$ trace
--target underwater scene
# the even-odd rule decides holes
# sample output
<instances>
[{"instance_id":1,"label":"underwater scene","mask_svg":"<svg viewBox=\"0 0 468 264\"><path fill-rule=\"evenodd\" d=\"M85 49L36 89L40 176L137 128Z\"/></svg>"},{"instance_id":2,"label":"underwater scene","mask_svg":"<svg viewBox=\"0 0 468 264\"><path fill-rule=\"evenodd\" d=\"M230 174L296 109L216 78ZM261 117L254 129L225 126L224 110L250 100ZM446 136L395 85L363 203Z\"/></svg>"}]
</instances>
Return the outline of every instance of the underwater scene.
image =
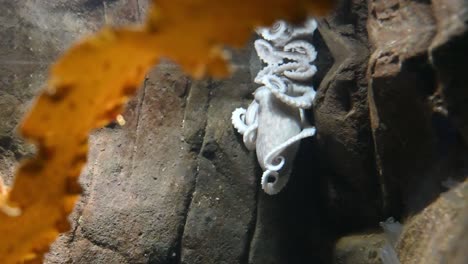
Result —
<instances>
[{"instance_id":1,"label":"underwater scene","mask_svg":"<svg viewBox=\"0 0 468 264\"><path fill-rule=\"evenodd\" d=\"M468 4L467 0L49 0L0 0L0 264L34 263L165 264L468 264Z\"/></svg>"}]
</instances>

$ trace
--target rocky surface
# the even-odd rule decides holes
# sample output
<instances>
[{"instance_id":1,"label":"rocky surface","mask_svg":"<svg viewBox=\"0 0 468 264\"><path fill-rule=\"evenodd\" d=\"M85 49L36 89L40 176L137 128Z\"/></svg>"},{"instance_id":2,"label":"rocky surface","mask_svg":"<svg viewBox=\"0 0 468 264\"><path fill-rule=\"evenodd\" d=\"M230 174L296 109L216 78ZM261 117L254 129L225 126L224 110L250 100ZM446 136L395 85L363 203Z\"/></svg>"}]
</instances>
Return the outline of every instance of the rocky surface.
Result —
<instances>
[{"instance_id":1,"label":"rocky surface","mask_svg":"<svg viewBox=\"0 0 468 264\"><path fill-rule=\"evenodd\" d=\"M378 186L379 182L375 175L375 170L371 129L369 119L369 110L367 98L368 81L366 77L367 64L369 53L366 25L367 17L367 0L359 1L340 1L333 13L319 22L319 30L334 59L334 63L320 84L314 106L314 114L317 131L317 143L322 161L321 165L322 169L323 191L326 197L329 219L336 222L337 227L344 223L343 229L368 226L379 221L382 217L381 204L381 193ZM345 223L341 222L342 218L350 219Z\"/></svg>"},{"instance_id":2,"label":"rocky surface","mask_svg":"<svg viewBox=\"0 0 468 264\"><path fill-rule=\"evenodd\" d=\"M435 137L432 128L432 111L427 103L427 98L434 88L434 74L428 62L427 49L435 33L435 29L430 4L409 1L402 7L396 0L394 4L387 1L375 1L370 7L370 17L368 21L370 40L374 51L369 62L369 76L370 82L368 95L378 174L381 182L385 213L393 215L400 215L404 209L408 210L410 205L403 204L412 194L412 182L423 176L433 160ZM411 30L411 35L405 34Z\"/></svg>"},{"instance_id":3,"label":"rocky surface","mask_svg":"<svg viewBox=\"0 0 468 264\"><path fill-rule=\"evenodd\" d=\"M319 69L313 83L318 91L314 109L307 113L318 129L317 137L302 142L288 186L277 196L267 196L258 187L260 172L255 156L244 148L240 137L230 125L232 109L249 104L256 86L251 80L261 66L250 45L247 49L235 52L233 58L237 72L227 80L190 80L171 62L164 62L149 73L137 96L129 103L124 114L126 125L111 124L93 133L88 165L81 178L84 193L70 218L72 230L59 238L47 256L45 263L240 263L262 264L303 263L384 263L383 252L388 252L388 236L382 233L379 222L393 216L405 225L394 249L403 263L465 263L468 258L463 246L467 244L468 195L467 191L468 155L468 81L465 73L468 56L468 3L464 0L411 1L407 0L339 0L335 12L319 20L319 28L312 40L320 54L315 63ZM15 128L45 79L48 65L77 38L90 33L107 23L117 24L134 23L141 19L148 4L146 0L0 1L0 168L0 175L10 185L17 162L34 151L33 147L23 142L15 132Z\"/></svg>"},{"instance_id":4,"label":"rocky surface","mask_svg":"<svg viewBox=\"0 0 468 264\"><path fill-rule=\"evenodd\" d=\"M248 247L254 226L257 182L255 175L255 160L253 154L248 152L243 146L239 137L232 128L229 118L232 112L238 105L246 103L244 99L252 93L252 86L248 65L238 64L236 73L229 79L221 81L210 81L207 87L194 86L192 91L202 98L209 98L205 102L205 110L201 115L187 107L186 112L187 119L183 126L190 129L204 123L207 125L197 134L203 135L201 147L197 160L197 179L189 209L182 239L181 263L243 263L248 257ZM188 100L187 105L197 108L201 106ZM244 54L236 54L248 58L250 50L246 50ZM199 90L195 91L196 87L206 94L201 95ZM191 96L196 102L200 100Z\"/></svg>"},{"instance_id":5,"label":"rocky surface","mask_svg":"<svg viewBox=\"0 0 468 264\"><path fill-rule=\"evenodd\" d=\"M382 251L387 243L385 235L381 234L366 234L364 235L352 235L344 237L340 239L336 242L336 253L334 257L334 263L338 264L355 263L378 264L386 264L381 257Z\"/></svg>"}]
</instances>

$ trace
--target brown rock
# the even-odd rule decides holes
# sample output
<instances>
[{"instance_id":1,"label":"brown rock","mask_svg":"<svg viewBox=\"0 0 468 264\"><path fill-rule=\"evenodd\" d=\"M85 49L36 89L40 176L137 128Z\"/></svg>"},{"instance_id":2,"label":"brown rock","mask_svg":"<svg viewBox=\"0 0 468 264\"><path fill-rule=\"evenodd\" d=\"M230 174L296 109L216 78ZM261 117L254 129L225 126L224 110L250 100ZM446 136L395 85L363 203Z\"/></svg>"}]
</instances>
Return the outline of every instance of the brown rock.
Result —
<instances>
[{"instance_id":1,"label":"brown rock","mask_svg":"<svg viewBox=\"0 0 468 264\"><path fill-rule=\"evenodd\" d=\"M382 258L382 254L388 244L387 239L384 234L370 234L366 235L354 235L346 236L340 239L336 242L334 255L334 259L333 263L338 264L360 264L364 263L369 264L386 264Z\"/></svg>"},{"instance_id":2,"label":"brown rock","mask_svg":"<svg viewBox=\"0 0 468 264\"><path fill-rule=\"evenodd\" d=\"M375 150L375 156L383 200L383 209L387 216L400 215L402 210L409 209L409 205L402 205L403 201L408 199L414 186L412 182L416 179L422 179L428 164L432 161L434 138L432 130L431 110L426 102L427 93L432 91L434 76L427 59L427 49L435 32L434 20L431 14L431 6L425 2L413 1L372 1L370 5L368 25L369 38L374 50L369 61L369 90L368 97Z\"/></svg>"},{"instance_id":3,"label":"brown rock","mask_svg":"<svg viewBox=\"0 0 468 264\"><path fill-rule=\"evenodd\" d=\"M433 40L429 51L432 64L437 72L439 86L445 98L449 114L458 129L464 140L465 145L468 145L468 108L466 102L468 102L468 78L465 70L468 62L468 54L467 50L468 44L468 4L466 0L435 0L432 4L437 26L437 33Z\"/></svg>"},{"instance_id":4,"label":"brown rock","mask_svg":"<svg viewBox=\"0 0 468 264\"><path fill-rule=\"evenodd\" d=\"M357 227L379 221L381 212L380 194L374 168L372 139L369 121L369 113L367 101L367 90L366 69L368 56L366 24L367 12L367 1L355 1L351 4L347 1L340 1L335 12L319 22L319 31L333 58L334 64L327 73L320 85L315 101L314 110L315 124L317 128L317 142L321 158L326 168L322 177L324 183L322 191L326 193L328 208L327 212L337 225L341 224L340 218L350 218L351 224Z\"/></svg>"},{"instance_id":5,"label":"brown rock","mask_svg":"<svg viewBox=\"0 0 468 264\"><path fill-rule=\"evenodd\" d=\"M209 92L209 105L206 113L207 119L203 142L197 165L197 182L189 210L182 240L182 254L181 263L227 263L244 263L248 258L248 249L255 217L255 198L257 182L255 175L255 158L243 146L230 121L231 112L243 102L242 98L251 91L250 75L246 66L238 69L232 78L222 81L214 82Z\"/></svg>"},{"instance_id":6,"label":"brown rock","mask_svg":"<svg viewBox=\"0 0 468 264\"><path fill-rule=\"evenodd\" d=\"M415 263L447 263L460 264L465 263L468 258L466 251L468 232L468 179L463 182L456 182L454 186L449 190L445 192L434 202L428 206L418 214L413 216L405 223L403 232L397 245L397 250L401 263L406 263L410 264Z\"/></svg>"}]
</instances>

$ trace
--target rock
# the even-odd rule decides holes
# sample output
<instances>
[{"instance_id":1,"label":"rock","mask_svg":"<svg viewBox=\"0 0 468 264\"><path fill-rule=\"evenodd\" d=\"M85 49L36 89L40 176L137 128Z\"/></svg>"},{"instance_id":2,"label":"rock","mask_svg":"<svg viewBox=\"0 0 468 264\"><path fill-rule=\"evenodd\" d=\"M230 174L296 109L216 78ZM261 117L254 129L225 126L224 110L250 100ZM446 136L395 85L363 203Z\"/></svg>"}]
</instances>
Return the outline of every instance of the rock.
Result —
<instances>
[{"instance_id":1,"label":"rock","mask_svg":"<svg viewBox=\"0 0 468 264\"><path fill-rule=\"evenodd\" d=\"M372 15L368 22L371 42L375 50L369 62L369 76L370 80L369 101L377 167L381 181L385 213L409 218L404 224L404 231L396 247L401 263L446 263L466 262L466 253L461 253L460 247L466 235L466 196L463 191L465 184L455 187L450 184L448 193L443 187L448 182L464 182L466 178L466 167L467 161L466 146L463 142L466 109L462 107L466 92L460 89L464 84L464 74L457 71L458 67L463 67L467 50L460 48L466 46L466 27L456 22L465 19L461 1L439 1L429 2L409 1L402 5L398 2L376 1L370 5ZM452 21L448 24L446 18Z\"/></svg>"},{"instance_id":2,"label":"rock","mask_svg":"<svg viewBox=\"0 0 468 264\"><path fill-rule=\"evenodd\" d=\"M93 0L89 0L85 3L99 7L100 4L103 9L105 14L104 18L106 24L110 24L120 26L126 25L137 22L142 20L143 18L141 7L143 4L143 2L149 2L146 0L117 0L119 1L111 0L105 0L99 1Z\"/></svg>"},{"instance_id":3,"label":"rock","mask_svg":"<svg viewBox=\"0 0 468 264\"><path fill-rule=\"evenodd\" d=\"M65 49L81 36L91 33L99 29L104 23L104 12L103 8L97 8L93 6L86 5L87 0L79 0L65 1L61 0L50 2L45 2L32 0L21 2L13 2L6 0L0 1L4 15L1 18L1 26L0 59L15 64L29 64L50 63Z\"/></svg>"},{"instance_id":4,"label":"rock","mask_svg":"<svg viewBox=\"0 0 468 264\"><path fill-rule=\"evenodd\" d=\"M367 1L355 1L351 4L346 1L339 1L336 10L330 15L319 21L318 29L335 62L328 72L324 69L319 68L319 72L327 72L320 84L314 104L314 117L317 130L317 142L320 154L321 164L321 178L324 183L322 191L326 197L324 202L327 203L329 219L339 225L343 222L339 219L346 218L350 220L346 225L357 227L368 225L379 221L381 213L381 200L378 180L375 176L372 137L369 119L369 112L367 100L367 89L366 68L368 56L366 24L367 12Z\"/></svg>"},{"instance_id":5,"label":"rock","mask_svg":"<svg viewBox=\"0 0 468 264\"><path fill-rule=\"evenodd\" d=\"M12 148L14 130L16 125L18 121L18 114L20 111L19 107L20 103L18 99L14 96L7 93L0 93L0 109L3 109L0 112L0 120L4 121L0 127L0 147L4 149L4 150Z\"/></svg>"},{"instance_id":6,"label":"rock","mask_svg":"<svg viewBox=\"0 0 468 264\"><path fill-rule=\"evenodd\" d=\"M103 129L95 136L93 143L98 153L93 161L95 166L87 176L92 178L86 191L88 195L80 217L80 223L77 228L83 236L74 236L77 244L84 239L103 248L108 249L125 258L127 263L167 263L173 259L173 254L178 254L177 249L185 219L187 208L195 182L195 163L187 144L180 141L182 134L181 126L184 115L182 104L184 100L176 95L172 83L182 77L173 67L155 68L149 76L141 93L140 102L129 108L124 116L128 123L123 128ZM82 259L81 253L72 252L71 256L73 260ZM69 246L74 247L75 242ZM102 190L114 190L108 192Z\"/></svg>"},{"instance_id":7,"label":"rock","mask_svg":"<svg viewBox=\"0 0 468 264\"><path fill-rule=\"evenodd\" d=\"M454 182L454 186L445 192L436 200L419 213L413 216L405 223L403 231L397 245L397 250L401 263L448 263L459 264L466 263L467 258L466 249L468 233L468 180L461 182Z\"/></svg>"},{"instance_id":8,"label":"rock","mask_svg":"<svg viewBox=\"0 0 468 264\"><path fill-rule=\"evenodd\" d=\"M385 235L381 234L369 234L367 235L356 235L346 236L338 240L335 246L335 250L333 263L338 264L359 264L363 263L370 264L389 264L382 260L382 254L388 244Z\"/></svg>"},{"instance_id":9,"label":"rock","mask_svg":"<svg viewBox=\"0 0 468 264\"><path fill-rule=\"evenodd\" d=\"M446 107L452 119L463 138L466 145L468 145L468 113L466 103L468 100L468 78L464 70L468 62L468 54L465 49L468 45L468 8L466 0L435 0L432 5L437 26L437 32L429 48L431 63L437 72L438 82L446 101Z\"/></svg>"},{"instance_id":10,"label":"rock","mask_svg":"<svg viewBox=\"0 0 468 264\"><path fill-rule=\"evenodd\" d=\"M288 206L286 193L289 189L289 187L273 197L261 191L258 195L258 200L255 229L250 247L249 264L265 264L288 263L289 245L287 244L292 243L288 224L289 217L287 207Z\"/></svg>"},{"instance_id":11,"label":"rock","mask_svg":"<svg viewBox=\"0 0 468 264\"><path fill-rule=\"evenodd\" d=\"M191 149L194 153L198 153L201 149L205 135L205 131L207 119L206 113L208 105L209 95L211 84L210 80L202 80L198 81L194 80L191 85L187 100L185 115L183 121L183 136L185 141L189 144Z\"/></svg>"},{"instance_id":12,"label":"rock","mask_svg":"<svg viewBox=\"0 0 468 264\"><path fill-rule=\"evenodd\" d=\"M412 210L406 202L412 194L416 181L423 178L429 163L433 162L434 144L435 140L432 128L431 110L427 103L427 96L433 91L434 83L434 74L429 64L426 51L435 32L434 20L431 14L431 6L425 2L409 1L403 6L396 1L374 1L369 6L371 15L368 21L369 40L373 47L373 53L369 61L369 91L368 96L371 124L374 142L376 164L383 201L383 209L386 216L400 215L406 210Z\"/></svg>"},{"instance_id":13,"label":"rock","mask_svg":"<svg viewBox=\"0 0 468 264\"><path fill-rule=\"evenodd\" d=\"M251 90L250 75L246 67L239 67L232 78L222 81L213 82L209 94L209 104L205 114L207 118L202 147L198 157L197 172L197 182L189 210L182 240L182 250L181 263L244 263L248 258L248 249L250 241L250 235L253 231L255 215L255 197L258 180L255 176L255 167L256 161L253 155L244 148L230 121L231 112L243 102L242 98Z\"/></svg>"}]
</instances>

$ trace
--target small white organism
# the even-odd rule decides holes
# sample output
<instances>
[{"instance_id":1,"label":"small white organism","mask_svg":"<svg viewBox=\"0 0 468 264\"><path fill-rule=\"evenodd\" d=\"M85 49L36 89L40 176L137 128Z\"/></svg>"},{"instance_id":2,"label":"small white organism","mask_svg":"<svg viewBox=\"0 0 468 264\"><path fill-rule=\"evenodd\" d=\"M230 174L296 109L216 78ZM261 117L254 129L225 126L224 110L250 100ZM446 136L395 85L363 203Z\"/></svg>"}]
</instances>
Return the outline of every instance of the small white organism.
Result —
<instances>
[{"instance_id":1,"label":"small white organism","mask_svg":"<svg viewBox=\"0 0 468 264\"><path fill-rule=\"evenodd\" d=\"M385 222L380 222L380 225L384 231L386 238L386 242L380 250L380 258L384 264L400 264L397 253L396 252L395 247L402 232L403 226L397 221L393 217L389 217Z\"/></svg>"}]
</instances>

